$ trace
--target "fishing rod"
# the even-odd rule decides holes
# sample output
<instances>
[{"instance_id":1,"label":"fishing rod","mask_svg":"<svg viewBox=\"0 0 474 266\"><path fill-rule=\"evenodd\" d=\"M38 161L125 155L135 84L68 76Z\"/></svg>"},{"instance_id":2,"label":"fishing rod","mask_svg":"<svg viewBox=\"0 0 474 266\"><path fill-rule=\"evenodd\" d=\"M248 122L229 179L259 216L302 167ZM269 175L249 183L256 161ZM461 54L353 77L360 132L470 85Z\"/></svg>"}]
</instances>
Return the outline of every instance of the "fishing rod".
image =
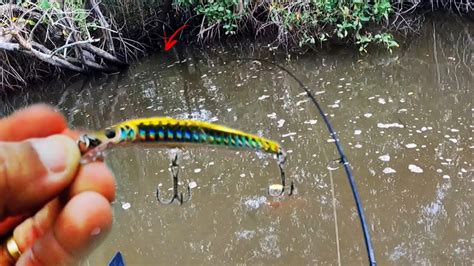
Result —
<instances>
[{"instance_id":1,"label":"fishing rod","mask_svg":"<svg viewBox=\"0 0 474 266\"><path fill-rule=\"evenodd\" d=\"M328 117L323 110L321 106L309 89L305 86L303 82L285 67L272 61L265 59L246 57L232 59L229 61L237 61L242 60L263 62L277 67L285 72L293 78L302 88L313 103L321 116L333 140L340 157L340 162L344 168L354 197L362 229L369 262L369 264L375 266L376 264L375 255L367 223L358 190L349 162L340 143L339 139Z\"/></svg>"}]
</instances>

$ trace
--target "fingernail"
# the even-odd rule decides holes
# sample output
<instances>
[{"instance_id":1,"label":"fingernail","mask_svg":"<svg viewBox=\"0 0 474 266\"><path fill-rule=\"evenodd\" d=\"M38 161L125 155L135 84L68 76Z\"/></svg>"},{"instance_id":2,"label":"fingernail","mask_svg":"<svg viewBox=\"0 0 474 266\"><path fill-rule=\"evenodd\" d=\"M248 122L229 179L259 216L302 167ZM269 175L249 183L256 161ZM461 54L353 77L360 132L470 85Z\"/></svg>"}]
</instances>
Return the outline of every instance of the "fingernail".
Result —
<instances>
[{"instance_id":1,"label":"fingernail","mask_svg":"<svg viewBox=\"0 0 474 266\"><path fill-rule=\"evenodd\" d=\"M45 167L54 173L61 173L65 171L71 161L71 144L72 140L69 139L65 136L57 135L46 138L36 139L31 140L32 146L36 151L41 161Z\"/></svg>"},{"instance_id":2,"label":"fingernail","mask_svg":"<svg viewBox=\"0 0 474 266\"><path fill-rule=\"evenodd\" d=\"M95 236L100 234L101 230L101 228L99 227L94 228L91 232L91 236Z\"/></svg>"}]
</instances>

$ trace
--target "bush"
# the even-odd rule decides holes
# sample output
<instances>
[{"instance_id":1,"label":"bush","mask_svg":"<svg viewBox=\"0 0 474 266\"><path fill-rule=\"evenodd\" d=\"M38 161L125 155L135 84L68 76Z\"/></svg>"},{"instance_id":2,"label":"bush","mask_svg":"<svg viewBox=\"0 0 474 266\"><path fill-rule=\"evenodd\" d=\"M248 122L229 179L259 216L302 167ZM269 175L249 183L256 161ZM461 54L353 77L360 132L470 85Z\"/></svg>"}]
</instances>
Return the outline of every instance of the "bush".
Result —
<instances>
[{"instance_id":1,"label":"bush","mask_svg":"<svg viewBox=\"0 0 474 266\"><path fill-rule=\"evenodd\" d=\"M363 0L342 1L334 0L314 0L280 1L264 0L260 1L226 0L219 1L211 0L204 1L200 0L175 0L175 5L188 10L202 17L199 36L203 41L211 39L216 35L216 31L223 30L226 35L232 35L247 29L249 24L253 26L253 31L256 35L271 32L275 33L277 45L284 46L298 45L300 47L307 45L314 45L333 39L337 39L356 43L361 51L366 51L367 46L372 43L381 44L390 51L398 45L391 34L382 26L388 23L389 17L393 11L390 0L367 1ZM378 32L369 29L376 24L382 25Z\"/></svg>"}]
</instances>

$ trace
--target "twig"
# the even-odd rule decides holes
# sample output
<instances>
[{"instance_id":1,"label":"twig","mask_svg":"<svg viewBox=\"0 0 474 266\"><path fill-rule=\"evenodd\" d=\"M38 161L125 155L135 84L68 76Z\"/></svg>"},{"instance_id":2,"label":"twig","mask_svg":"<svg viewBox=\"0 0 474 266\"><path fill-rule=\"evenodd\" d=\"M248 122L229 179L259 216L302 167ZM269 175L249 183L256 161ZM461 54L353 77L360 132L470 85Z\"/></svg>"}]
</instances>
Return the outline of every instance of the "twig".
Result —
<instances>
[{"instance_id":1,"label":"twig","mask_svg":"<svg viewBox=\"0 0 474 266\"><path fill-rule=\"evenodd\" d=\"M85 44L88 43L92 43L100 41L100 39L88 39L90 40L77 41L72 43L66 44L54 50L51 54L51 56L55 55L55 54L64 49L70 47L77 45Z\"/></svg>"},{"instance_id":2,"label":"twig","mask_svg":"<svg viewBox=\"0 0 474 266\"><path fill-rule=\"evenodd\" d=\"M108 52L94 46L89 43L87 43L80 46L82 46L82 47L90 52L95 54L109 61L119 65L128 65L128 64L122 61L113 55L109 53Z\"/></svg>"},{"instance_id":3,"label":"twig","mask_svg":"<svg viewBox=\"0 0 474 266\"><path fill-rule=\"evenodd\" d=\"M88 0L90 1L92 5L92 9L96 14L102 27L107 29L111 28L109 24L102 13L99 7L99 4L94 1L96 0ZM102 30L102 31L105 36L105 42L107 46L108 51L112 53L113 54L115 54L115 49L113 44L113 40L111 34L108 30Z\"/></svg>"}]
</instances>

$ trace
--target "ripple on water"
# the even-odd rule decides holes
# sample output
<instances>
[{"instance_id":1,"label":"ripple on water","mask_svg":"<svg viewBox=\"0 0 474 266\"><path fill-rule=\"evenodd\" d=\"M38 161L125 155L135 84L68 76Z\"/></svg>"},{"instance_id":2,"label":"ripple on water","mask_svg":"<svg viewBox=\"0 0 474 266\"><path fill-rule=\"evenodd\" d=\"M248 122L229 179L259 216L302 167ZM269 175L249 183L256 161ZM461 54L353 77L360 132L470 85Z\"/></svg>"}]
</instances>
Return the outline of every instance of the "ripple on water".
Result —
<instances>
[{"instance_id":1,"label":"ripple on water","mask_svg":"<svg viewBox=\"0 0 474 266\"><path fill-rule=\"evenodd\" d=\"M261 206L267 202L267 198L264 196L255 196L250 198L249 198L244 201L244 205L250 210L254 210L259 208Z\"/></svg>"},{"instance_id":2,"label":"ripple on water","mask_svg":"<svg viewBox=\"0 0 474 266\"><path fill-rule=\"evenodd\" d=\"M245 239L246 240L253 239L256 234L257 233L253 230L243 230L241 231L235 232L235 234L237 238L237 240Z\"/></svg>"}]
</instances>

